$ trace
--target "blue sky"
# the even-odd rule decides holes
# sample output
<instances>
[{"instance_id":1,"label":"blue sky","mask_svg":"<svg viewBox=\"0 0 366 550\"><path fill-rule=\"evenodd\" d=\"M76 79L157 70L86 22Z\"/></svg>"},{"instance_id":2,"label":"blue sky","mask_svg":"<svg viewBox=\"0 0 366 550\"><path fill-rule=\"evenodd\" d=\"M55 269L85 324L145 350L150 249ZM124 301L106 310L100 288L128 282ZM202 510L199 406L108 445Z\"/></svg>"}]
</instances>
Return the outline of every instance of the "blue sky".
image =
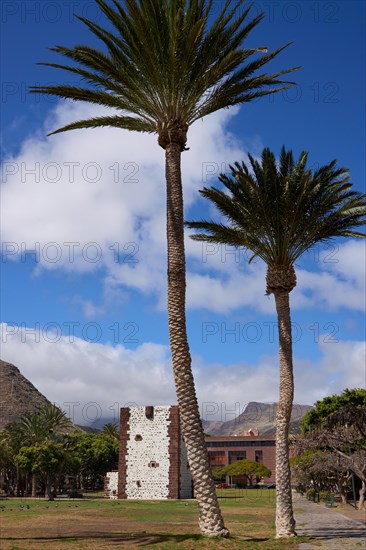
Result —
<instances>
[{"instance_id":1,"label":"blue sky","mask_svg":"<svg viewBox=\"0 0 366 550\"><path fill-rule=\"evenodd\" d=\"M166 287L164 155L155 138L110 129L77 131L46 138L46 133L67 122L99 112L95 107L63 102L27 93L27 85L71 81L68 74L34 64L38 61L61 61L47 47L80 43L99 45L90 33L72 15L72 11L102 23L93 1L3 1L1 6L2 124L2 176L1 357L14 363L49 398L84 422L114 414L120 404L175 403L169 353L166 311ZM335 159L349 168L355 188L365 193L365 4L361 1L335 2L281 1L254 2L252 13L264 12L266 16L249 37L247 47L268 46L271 50L290 41L295 41L267 67L272 72L301 64L302 69L292 75L298 87L212 116L191 126L188 136L189 151L183 153L186 219L216 215L197 193L202 184L213 183L232 161L244 159L247 151L258 156L265 145L278 154L283 143L298 155L304 149L310 151L309 164L314 167ZM203 416L215 409L217 417L228 421L251 400L271 402L278 399L278 372L276 318L273 298L265 297L265 267L258 261L248 267L245 253L196 243L187 238L187 321L198 394ZM298 287L292 292L296 402L310 404L328 394L365 384L365 242L350 240L320 246L300 259L297 265Z\"/></svg>"}]
</instances>

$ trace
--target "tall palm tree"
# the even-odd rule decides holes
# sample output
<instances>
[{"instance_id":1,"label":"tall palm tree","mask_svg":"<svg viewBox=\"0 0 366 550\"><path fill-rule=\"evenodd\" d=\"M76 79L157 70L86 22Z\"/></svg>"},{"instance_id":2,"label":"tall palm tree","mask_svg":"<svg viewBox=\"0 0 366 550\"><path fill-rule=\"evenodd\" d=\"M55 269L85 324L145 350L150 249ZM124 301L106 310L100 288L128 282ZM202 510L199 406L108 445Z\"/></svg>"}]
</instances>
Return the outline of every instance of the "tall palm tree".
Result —
<instances>
[{"instance_id":1,"label":"tall palm tree","mask_svg":"<svg viewBox=\"0 0 366 550\"><path fill-rule=\"evenodd\" d=\"M249 166L242 162L231 167L231 176L221 175L219 179L226 189L222 190L212 187L203 189L199 192L215 205L227 221L216 223L211 221L187 222L188 227L203 231L191 236L194 240L228 244L237 247L244 246L252 252L251 261L255 256L260 258L267 264L266 295L274 294L278 320L280 377L279 400L276 422L276 481L277 487L276 532L278 537L295 535L295 527L292 506L288 440L294 388L291 326L289 295L296 285L295 264L302 254L317 243L327 241L335 237L366 237L355 229L366 223L366 196L351 190L348 171L344 168L337 168L336 160L312 173L306 166L308 154L303 151L296 163L291 151L282 150L278 166L272 152L267 147L262 154L261 163L249 155Z\"/></svg>"},{"instance_id":2,"label":"tall palm tree","mask_svg":"<svg viewBox=\"0 0 366 550\"><path fill-rule=\"evenodd\" d=\"M267 53L266 47L244 49L243 44L250 32L263 19L263 13L246 22L250 9L242 6L245 0L226 1L219 16L214 20L212 12L213 0L124 0L96 0L97 5L109 21L108 30L82 17L78 17L103 44L104 51L81 45L70 48L58 46L52 49L77 65L42 63L48 66L67 71L82 78L85 86L33 86L31 91L96 104L118 110L107 115L74 122L53 132L109 126L135 131L158 134L158 144L165 150L167 203L168 293L168 319L173 368L182 428L199 506L201 531L208 535L226 535L210 470L191 368L191 358L186 334L185 295L186 280L184 242L183 201L181 174L181 153L186 149L188 127L199 119L218 110L279 91L293 84L279 79L294 68L270 74L257 72L288 45Z\"/></svg>"}]
</instances>

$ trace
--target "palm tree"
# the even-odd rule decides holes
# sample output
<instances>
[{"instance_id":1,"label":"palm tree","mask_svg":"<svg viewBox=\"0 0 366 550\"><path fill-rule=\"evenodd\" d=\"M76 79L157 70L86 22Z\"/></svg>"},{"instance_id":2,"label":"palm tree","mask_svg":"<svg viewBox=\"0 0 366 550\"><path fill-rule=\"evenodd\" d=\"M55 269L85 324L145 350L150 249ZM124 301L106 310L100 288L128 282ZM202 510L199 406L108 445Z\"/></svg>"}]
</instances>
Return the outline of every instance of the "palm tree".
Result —
<instances>
[{"instance_id":1,"label":"palm tree","mask_svg":"<svg viewBox=\"0 0 366 550\"><path fill-rule=\"evenodd\" d=\"M34 413L26 414L19 422L20 429L23 437L23 444L33 446L43 442L51 437L57 429L58 431L71 427L71 422L64 412L55 405L50 403L45 409L38 413Z\"/></svg>"},{"instance_id":2,"label":"palm tree","mask_svg":"<svg viewBox=\"0 0 366 550\"><path fill-rule=\"evenodd\" d=\"M37 446L42 444L50 438L53 437L56 430L62 430L66 428L70 428L71 424L64 411L63 411L53 404L49 404L45 409L38 413L31 413L24 416L18 423L22 439L22 446ZM37 477L36 473L32 473L32 496L36 497Z\"/></svg>"},{"instance_id":3,"label":"palm tree","mask_svg":"<svg viewBox=\"0 0 366 550\"><path fill-rule=\"evenodd\" d=\"M200 193L215 205L228 222L217 223L204 221L187 223L188 227L204 231L191 236L195 240L226 244L249 249L252 254L250 261L255 257L261 258L267 265L267 295L274 294L278 320L280 376L279 401L276 422L276 481L277 487L276 532L278 537L295 535L295 523L293 517L289 461L289 427L294 390L291 325L289 295L296 285L295 264L302 254L317 243L328 241L335 237L365 237L364 233L359 233L356 228L366 223L366 196L351 190L348 171L344 168L337 168L336 160L312 173L306 166L308 154L303 151L296 163L291 151L282 150L278 167L272 152L267 147L262 154L261 163L249 155L250 165L236 163L230 167L232 176L220 175L219 180L227 188L223 190L212 187L203 189Z\"/></svg>"},{"instance_id":4,"label":"palm tree","mask_svg":"<svg viewBox=\"0 0 366 550\"><path fill-rule=\"evenodd\" d=\"M165 150L167 203L168 295L168 311L169 333L174 375L182 428L199 506L201 531L208 535L227 535L221 515L210 470L191 368L191 359L186 332L185 299L186 278L185 265L182 183L181 178L181 152L185 151L189 126L199 119L216 111L282 90L293 84L279 79L296 68L270 74L257 72L288 45L267 53L267 48L244 49L243 44L250 32L264 18L262 13L246 23L250 8L242 8L244 0L226 1L219 16L214 21L212 11L213 0L127 0L123 3L119 0L95 0L99 7L109 21L109 30L82 17L78 17L103 44L104 51L81 45L70 48L58 46L51 49L71 61L72 65L42 63L48 66L65 70L82 78L85 86L33 86L31 91L99 105L118 110L107 115L74 122L53 132L110 126L134 131L158 134L158 144Z\"/></svg>"},{"instance_id":5,"label":"palm tree","mask_svg":"<svg viewBox=\"0 0 366 550\"><path fill-rule=\"evenodd\" d=\"M103 427L102 433L108 436L117 440L119 440L119 432L118 427L116 423L106 423Z\"/></svg>"}]
</instances>

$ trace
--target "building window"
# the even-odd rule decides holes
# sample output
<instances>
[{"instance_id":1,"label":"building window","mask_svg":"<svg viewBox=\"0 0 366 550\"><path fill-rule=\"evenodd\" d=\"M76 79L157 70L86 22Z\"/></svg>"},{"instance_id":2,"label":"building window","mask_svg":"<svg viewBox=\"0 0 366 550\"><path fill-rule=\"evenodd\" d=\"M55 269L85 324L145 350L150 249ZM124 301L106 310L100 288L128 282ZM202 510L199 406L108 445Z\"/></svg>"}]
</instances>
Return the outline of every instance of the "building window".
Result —
<instances>
[{"instance_id":1,"label":"building window","mask_svg":"<svg viewBox=\"0 0 366 550\"><path fill-rule=\"evenodd\" d=\"M147 419L153 420L154 418L154 407L152 406L146 406L145 409L145 415Z\"/></svg>"},{"instance_id":2,"label":"building window","mask_svg":"<svg viewBox=\"0 0 366 550\"><path fill-rule=\"evenodd\" d=\"M209 457L210 465L213 466L218 466L225 465L225 451L209 451L208 453Z\"/></svg>"},{"instance_id":3,"label":"building window","mask_svg":"<svg viewBox=\"0 0 366 550\"><path fill-rule=\"evenodd\" d=\"M261 463L263 462L263 451L259 450L256 450L255 453L255 461Z\"/></svg>"},{"instance_id":4,"label":"building window","mask_svg":"<svg viewBox=\"0 0 366 550\"><path fill-rule=\"evenodd\" d=\"M228 460L230 465L231 464L236 461L246 459L246 451L229 451L229 455Z\"/></svg>"},{"instance_id":5,"label":"building window","mask_svg":"<svg viewBox=\"0 0 366 550\"><path fill-rule=\"evenodd\" d=\"M235 440L229 441L206 441L207 448L218 447L224 448L231 447L258 447L258 446L262 447L275 446L275 439L272 440L252 441Z\"/></svg>"}]
</instances>

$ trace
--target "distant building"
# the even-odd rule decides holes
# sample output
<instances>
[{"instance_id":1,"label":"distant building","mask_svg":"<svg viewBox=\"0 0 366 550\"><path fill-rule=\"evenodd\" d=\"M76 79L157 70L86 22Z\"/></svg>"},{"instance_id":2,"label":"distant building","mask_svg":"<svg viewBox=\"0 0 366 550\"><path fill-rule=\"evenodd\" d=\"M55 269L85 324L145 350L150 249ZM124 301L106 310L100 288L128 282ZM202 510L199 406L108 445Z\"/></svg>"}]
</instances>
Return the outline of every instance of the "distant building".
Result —
<instances>
[{"instance_id":1,"label":"distant building","mask_svg":"<svg viewBox=\"0 0 366 550\"><path fill-rule=\"evenodd\" d=\"M255 429L251 429L251 428L249 429L244 431L243 435L246 437L255 436L259 436L259 431Z\"/></svg>"},{"instance_id":2,"label":"distant building","mask_svg":"<svg viewBox=\"0 0 366 550\"><path fill-rule=\"evenodd\" d=\"M206 436L205 440L206 442L211 467L225 466L241 459L249 459L263 464L271 470L271 477L262 479L266 483L271 483L275 482L275 444L276 446L275 436L243 435L245 436Z\"/></svg>"}]
</instances>

